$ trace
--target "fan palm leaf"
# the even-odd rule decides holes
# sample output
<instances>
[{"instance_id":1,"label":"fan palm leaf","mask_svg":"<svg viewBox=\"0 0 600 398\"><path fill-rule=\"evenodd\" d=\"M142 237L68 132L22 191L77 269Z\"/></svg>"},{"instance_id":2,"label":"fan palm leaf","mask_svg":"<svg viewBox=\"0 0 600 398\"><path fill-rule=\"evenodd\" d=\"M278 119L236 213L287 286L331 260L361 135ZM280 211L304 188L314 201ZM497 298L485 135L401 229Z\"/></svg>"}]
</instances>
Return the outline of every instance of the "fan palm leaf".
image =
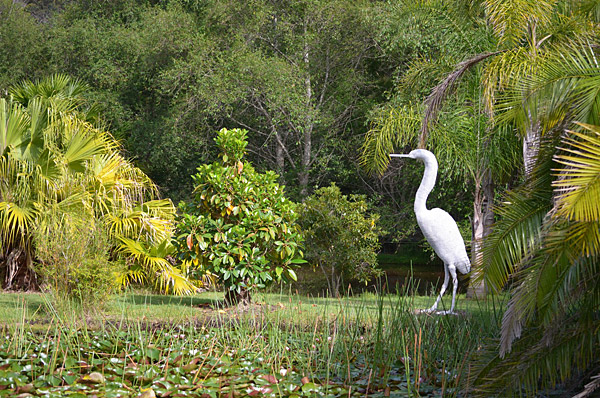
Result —
<instances>
[{"instance_id":1,"label":"fan palm leaf","mask_svg":"<svg viewBox=\"0 0 600 398\"><path fill-rule=\"evenodd\" d=\"M104 192L119 192L122 196L122 201L132 204L139 201L143 201L146 196L157 196L158 190L154 183L139 169L133 166L117 152L112 152L95 157L90 168L98 186L102 186Z\"/></svg>"},{"instance_id":2,"label":"fan palm leaf","mask_svg":"<svg viewBox=\"0 0 600 398\"><path fill-rule=\"evenodd\" d=\"M28 128L29 122L29 117L27 113L23 111L20 105L2 98L0 101L0 155L4 155L7 150L20 146Z\"/></svg>"},{"instance_id":3,"label":"fan palm leaf","mask_svg":"<svg viewBox=\"0 0 600 398\"><path fill-rule=\"evenodd\" d=\"M37 215L37 211L33 202L29 201L20 205L15 203L5 202L0 202L0 220L3 238L5 246L10 246L16 244L27 245L26 241L34 224Z\"/></svg>"},{"instance_id":4,"label":"fan palm leaf","mask_svg":"<svg viewBox=\"0 0 600 398\"><path fill-rule=\"evenodd\" d=\"M134 236L152 242L163 241L172 235L174 214L175 210L170 200L157 200L153 201L149 201L121 213L114 211L106 215L105 219L108 225L110 231L113 236Z\"/></svg>"},{"instance_id":5,"label":"fan palm leaf","mask_svg":"<svg viewBox=\"0 0 600 398\"><path fill-rule=\"evenodd\" d=\"M46 101L45 106L50 109L56 109L59 113L67 109L75 110L83 104L82 95L89 89L88 86L79 80L64 74L55 74L37 81L26 80L11 87L10 92L13 99L24 106L28 106L30 101L40 98ZM62 101L69 104L68 106L56 106L57 102L51 104L50 101Z\"/></svg>"},{"instance_id":6,"label":"fan palm leaf","mask_svg":"<svg viewBox=\"0 0 600 398\"><path fill-rule=\"evenodd\" d=\"M38 159L44 147L44 130L48 125L48 121L47 112L39 99L32 100L27 108L29 118L28 128L19 146L14 149L11 153L13 156L19 159L35 163Z\"/></svg>"}]
</instances>

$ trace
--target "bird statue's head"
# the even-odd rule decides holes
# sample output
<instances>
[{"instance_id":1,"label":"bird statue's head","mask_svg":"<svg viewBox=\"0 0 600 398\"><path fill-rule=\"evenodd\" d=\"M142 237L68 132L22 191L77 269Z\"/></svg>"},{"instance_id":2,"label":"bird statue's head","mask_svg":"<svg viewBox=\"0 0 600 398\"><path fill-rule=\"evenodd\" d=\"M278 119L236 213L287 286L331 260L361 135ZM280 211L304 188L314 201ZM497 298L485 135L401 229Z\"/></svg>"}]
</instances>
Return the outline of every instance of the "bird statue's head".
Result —
<instances>
[{"instance_id":1,"label":"bird statue's head","mask_svg":"<svg viewBox=\"0 0 600 398\"><path fill-rule=\"evenodd\" d=\"M429 151L425 149L414 149L416 150L412 150L409 154L391 154L388 156L393 157L402 157L416 159L424 161L426 160L435 159L435 156Z\"/></svg>"}]
</instances>

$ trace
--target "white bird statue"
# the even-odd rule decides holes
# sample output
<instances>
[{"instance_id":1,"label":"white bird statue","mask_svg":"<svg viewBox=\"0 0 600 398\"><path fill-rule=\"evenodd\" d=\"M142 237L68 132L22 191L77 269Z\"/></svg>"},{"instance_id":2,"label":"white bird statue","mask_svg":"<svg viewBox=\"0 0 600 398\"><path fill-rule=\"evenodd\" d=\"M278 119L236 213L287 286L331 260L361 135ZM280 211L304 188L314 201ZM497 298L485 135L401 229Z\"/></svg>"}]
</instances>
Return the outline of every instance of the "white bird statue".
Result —
<instances>
[{"instance_id":1,"label":"white bird statue","mask_svg":"<svg viewBox=\"0 0 600 398\"><path fill-rule=\"evenodd\" d=\"M439 208L427 209L426 204L427 197L434 187L437 175L438 165L435 155L426 149L416 149L407 154L391 154L390 157L404 157L421 160L425 165L424 175L415 197L414 208L418 224L424 235L444 264L445 278L440 293L435 302L426 312L432 312L436 311L438 304L446 290L450 275L452 276L453 288L452 304L450 310L439 312L441 314L453 314L458 283L456 270L464 274L470 272L471 265L462 236L454 219L445 211Z\"/></svg>"}]
</instances>

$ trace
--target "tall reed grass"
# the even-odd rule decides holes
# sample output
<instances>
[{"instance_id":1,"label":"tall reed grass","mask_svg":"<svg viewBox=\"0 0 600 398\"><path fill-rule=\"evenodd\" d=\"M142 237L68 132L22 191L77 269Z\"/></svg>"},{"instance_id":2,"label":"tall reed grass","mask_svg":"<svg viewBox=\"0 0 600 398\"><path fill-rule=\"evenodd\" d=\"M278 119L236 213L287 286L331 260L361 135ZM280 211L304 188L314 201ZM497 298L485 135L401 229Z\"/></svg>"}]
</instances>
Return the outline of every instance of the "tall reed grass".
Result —
<instances>
[{"instance_id":1,"label":"tall reed grass","mask_svg":"<svg viewBox=\"0 0 600 398\"><path fill-rule=\"evenodd\" d=\"M252 372L258 372L276 383L271 395L280 396L322 395L339 396L459 396L461 384L469 370L469 359L486 338L496 335L501 317L501 304L494 299L483 302L466 302L458 316L442 316L415 313L415 308L424 301L421 297L407 294L409 288L390 295L370 293L358 297L322 298L309 298L286 293L269 296L263 305L234 309L214 309L210 317L172 323L168 320L149 322L126 313L125 306L118 317L82 320L53 307L51 300L46 301L48 321L45 331L34 333L28 330L28 311L24 301L18 304L20 320L1 332L9 337L8 342L0 346L0 364L32 364L27 372L19 372L20 385L33 384L39 390L67 388L73 377L81 378L94 369L110 377L123 391L153 387L160 392L157 380L175 380L172 372L189 375L180 381L184 386L216 383L214 376L235 373L243 385L253 386ZM225 389L235 388L234 382Z\"/></svg>"}]
</instances>

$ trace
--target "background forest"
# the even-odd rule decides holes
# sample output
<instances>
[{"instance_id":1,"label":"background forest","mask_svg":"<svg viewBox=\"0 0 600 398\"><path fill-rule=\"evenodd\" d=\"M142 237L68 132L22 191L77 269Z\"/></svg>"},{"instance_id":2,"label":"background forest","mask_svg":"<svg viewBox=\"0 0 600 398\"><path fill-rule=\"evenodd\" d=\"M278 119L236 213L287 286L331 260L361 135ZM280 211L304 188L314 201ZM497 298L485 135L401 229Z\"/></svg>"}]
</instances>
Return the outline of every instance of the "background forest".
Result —
<instances>
[{"instance_id":1,"label":"background forest","mask_svg":"<svg viewBox=\"0 0 600 398\"><path fill-rule=\"evenodd\" d=\"M413 13L413 6L385 2L327 1L286 2L256 1L61 1L17 2L2 0L0 7L0 90L6 93L9 87L25 78L31 80L62 72L91 86L87 99L99 104L106 128L123 143L127 156L157 184L162 196L177 201L190 198L193 186L191 176L200 164L212 162L218 153L212 139L221 127L248 129L249 159L258 170L276 170L290 197L298 202L322 186L335 182L344 193L367 194L380 213L386 251L395 252L399 243L419 242L422 238L416 232L411 200L420 179L420 168L395 165L381 178L372 175L359 165L360 149L373 120L379 117L383 104L421 102L439 78L453 67L450 55L478 52L477 42L485 41L485 32L472 31L453 20L464 13L455 6L434 5ZM469 175L442 161L442 177L430 201L431 205L441 204L461 222L468 238L473 187ZM446 62L422 73L415 81L407 82L406 71L413 71L424 59L442 59ZM445 127L449 130L474 129L472 118L465 117Z\"/></svg>"}]
</instances>

